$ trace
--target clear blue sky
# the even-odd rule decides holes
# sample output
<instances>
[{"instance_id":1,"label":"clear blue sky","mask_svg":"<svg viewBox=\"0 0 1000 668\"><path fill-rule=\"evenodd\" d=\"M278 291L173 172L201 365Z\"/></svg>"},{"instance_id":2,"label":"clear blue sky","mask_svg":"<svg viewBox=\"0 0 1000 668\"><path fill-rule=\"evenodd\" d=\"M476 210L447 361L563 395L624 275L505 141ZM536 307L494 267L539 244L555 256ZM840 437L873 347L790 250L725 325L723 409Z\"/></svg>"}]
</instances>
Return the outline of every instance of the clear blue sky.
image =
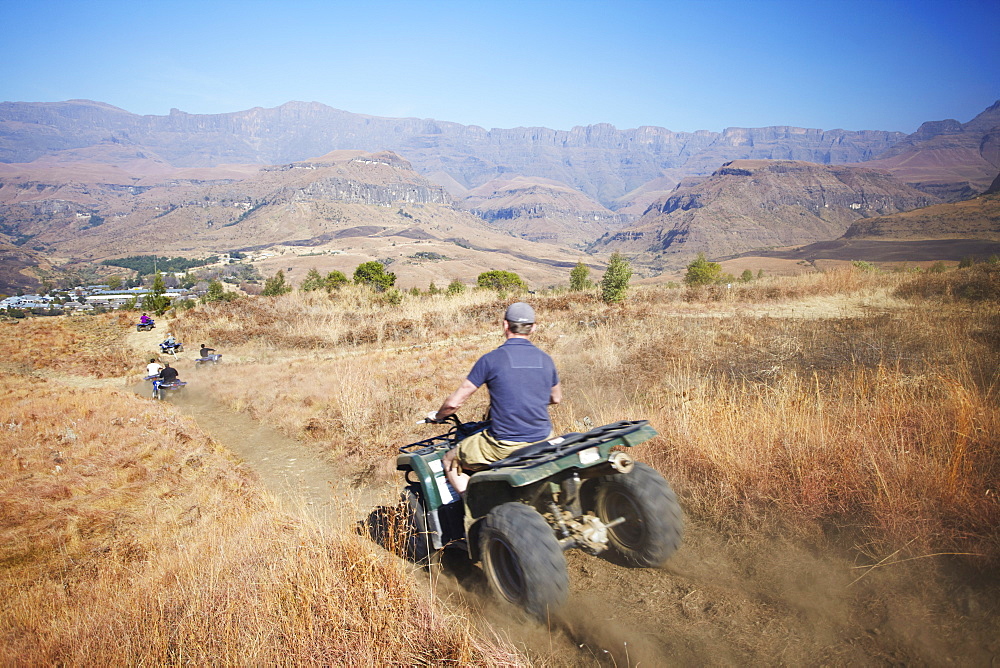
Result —
<instances>
[{"instance_id":1,"label":"clear blue sky","mask_svg":"<svg viewBox=\"0 0 1000 668\"><path fill-rule=\"evenodd\" d=\"M783 125L828 129L880 129L913 132L923 121L951 118L966 122L1000 97L1000 0L707 0L699 2L582 1L426 2L310 0L260 1L0 0L0 101L55 101L77 98L100 100L139 114L167 114L172 106L190 113L216 113L275 106L291 100L316 101L354 113L431 118L486 127L542 126L558 129L607 122L624 129L650 124L680 131Z\"/></svg>"}]
</instances>

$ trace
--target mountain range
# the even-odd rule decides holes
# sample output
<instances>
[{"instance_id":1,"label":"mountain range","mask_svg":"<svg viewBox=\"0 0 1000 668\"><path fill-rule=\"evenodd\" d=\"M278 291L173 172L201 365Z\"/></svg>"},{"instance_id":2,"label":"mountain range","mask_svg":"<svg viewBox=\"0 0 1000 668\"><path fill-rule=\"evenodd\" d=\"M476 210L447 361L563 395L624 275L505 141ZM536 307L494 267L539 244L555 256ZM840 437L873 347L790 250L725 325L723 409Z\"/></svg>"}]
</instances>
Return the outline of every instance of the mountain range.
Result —
<instances>
[{"instance_id":1,"label":"mountain range","mask_svg":"<svg viewBox=\"0 0 1000 668\"><path fill-rule=\"evenodd\" d=\"M369 256L387 260L399 239L449 245L471 265L492 268L489 254L502 253L492 264L518 258L519 268L543 280L556 279L555 269L589 252L596 268L607 251L622 250L647 274L676 269L698 251L717 256L832 239L865 220L965 200L985 191L1000 171L1000 101L966 123L951 120L927 122L912 135L878 130L852 131L775 127L684 133L650 126L621 131L605 123L563 131L544 128L486 129L426 119L392 119L348 113L316 103L289 103L277 108L198 116L174 110L168 116L141 116L98 102L78 100L56 103L0 103L0 262L30 268L37 252L57 265L146 252L193 254L275 246L337 250L348 239L366 239ZM989 235L994 223L981 221L946 233ZM880 229L927 225L919 216ZM446 269L440 265L433 271L414 271L414 282Z\"/></svg>"}]
</instances>

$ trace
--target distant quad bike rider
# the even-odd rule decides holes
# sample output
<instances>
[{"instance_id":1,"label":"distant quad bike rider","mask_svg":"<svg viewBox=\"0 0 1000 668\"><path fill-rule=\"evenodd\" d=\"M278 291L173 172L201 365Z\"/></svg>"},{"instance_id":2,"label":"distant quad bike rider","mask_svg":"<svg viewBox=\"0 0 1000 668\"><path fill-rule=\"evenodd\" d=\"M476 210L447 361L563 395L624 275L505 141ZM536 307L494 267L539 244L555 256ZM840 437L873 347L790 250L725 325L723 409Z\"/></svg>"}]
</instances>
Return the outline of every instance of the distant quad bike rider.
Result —
<instances>
[{"instance_id":1,"label":"distant quad bike rider","mask_svg":"<svg viewBox=\"0 0 1000 668\"><path fill-rule=\"evenodd\" d=\"M172 334L168 332L165 340L160 345L161 351L165 353L174 353L182 351L182 344L176 341Z\"/></svg>"},{"instance_id":2,"label":"distant quad bike rider","mask_svg":"<svg viewBox=\"0 0 1000 668\"><path fill-rule=\"evenodd\" d=\"M146 371L147 377L152 376L159 376L160 372L164 367L164 366L157 362L156 358L150 358L149 364L147 364Z\"/></svg>"},{"instance_id":3,"label":"distant quad bike rider","mask_svg":"<svg viewBox=\"0 0 1000 668\"><path fill-rule=\"evenodd\" d=\"M154 320L146 313L143 313L141 316L137 325L137 331L148 331L154 328L155 326Z\"/></svg>"},{"instance_id":4,"label":"distant quad bike rider","mask_svg":"<svg viewBox=\"0 0 1000 668\"><path fill-rule=\"evenodd\" d=\"M528 338L535 328L535 312L528 303L518 302L509 306L504 314L503 331L506 340L501 346L481 357L455 392L450 395L436 412L429 415L428 420L438 422L455 413L480 386L486 384L490 397L490 427L465 439L445 455L443 463L447 480L459 494L464 495L471 473L487 468L489 463L503 459L520 448L552 438L553 432L547 406L561 403L562 392L556 368L550 356L532 344Z\"/></svg>"},{"instance_id":5,"label":"distant quad bike rider","mask_svg":"<svg viewBox=\"0 0 1000 668\"><path fill-rule=\"evenodd\" d=\"M169 363L166 363L159 373L159 384L167 384L175 382L179 380L179 373L175 368L171 367Z\"/></svg>"},{"instance_id":6,"label":"distant quad bike rider","mask_svg":"<svg viewBox=\"0 0 1000 668\"><path fill-rule=\"evenodd\" d=\"M206 344L202 343L200 347L199 356L196 360L196 364L209 363L217 363L222 356L221 354L217 354L213 348L209 348Z\"/></svg>"}]
</instances>

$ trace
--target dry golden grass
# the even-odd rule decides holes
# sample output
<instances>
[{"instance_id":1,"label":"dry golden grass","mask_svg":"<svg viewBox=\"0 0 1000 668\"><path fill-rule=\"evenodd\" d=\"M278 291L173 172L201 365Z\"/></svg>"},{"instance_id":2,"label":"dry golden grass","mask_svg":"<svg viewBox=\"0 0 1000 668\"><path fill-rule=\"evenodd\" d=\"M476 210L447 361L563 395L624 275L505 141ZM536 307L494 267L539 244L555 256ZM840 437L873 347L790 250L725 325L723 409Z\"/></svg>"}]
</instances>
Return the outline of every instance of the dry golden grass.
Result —
<instances>
[{"instance_id":1,"label":"dry golden grass","mask_svg":"<svg viewBox=\"0 0 1000 668\"><path fill-rule=\"evenodd\" d=\"M649 419L661 433L634 453L658 467L678 490L688 514L733 536L776 531L822 543L830 535L873 556L907 545L919 554L964 553L969 564L987 570L1000 561L1000 401L1000 324L995 299L969 301L934 277L838 271L703 290L636 288L625 305L607 307L591 294L530 295L542 324L534 339L558 364L567 398L552 412L558 431L572 431L621 419ZM281 514L228 455L168 407L122 393L71 390L52 382L7 373L0 388L0 567L5 604L0 611L0 646L9 663L427 664L516 664L524 661L502 642L484 640L464 622L441 612L394 560L352 536L333 536ZM413 423L456 387L479 355L501 343L499 316L509 299L487 292L407 299L389 306L362 289L333 294L297 294L200 307L180 315L169 327L190 346L203 341L225 354L221 365L181 373L232 407L389 479L397 446L433 433ZM8 327L22 333L1 343L6 368L114 375L137 371L145 360L123 346L131 315L40 320ZM488 401L480 391L462 413L477 418ZM86 339L89 352L69 356Z\"/></svg>"},{"instance_id":2,"label":"dry golden grass","mask_svg":"<svg viewBox=\"0 0 1000 668\"><path fill-rule=\"evenodd\" d=\"M121 312L89 316L27 318L0 324L0 368L23 372L41 369L103 377L123 375L135 366L134 355L123 342L122 332L135 324L135 314Z\"/></svg>"},{"instance_id":3,"label":"dry golden grass","mask_svg":"<svg viewBox=\"0 0 1000 668\"><path fill-rule=\"evenodd\" d=\"M657 465L682 492L689 512L729 530L759 530L764 526L818 535L823 530L849 531L860 548L873 551L908 542L926 549L975 553L974 563L994 562L1000 554L997 438L1000 355L995 304L943 306L938 302L906 302L891 296L894 288L920 277L844 270L702 290L636 289L626 305L610 308L587 294L532 295L542 326L534 340L557 359L567 399L553 412L557 430L569 431L622 419L649 419L662 433L637 453ZM198 378L231 405L300 439L315 440L344 457L387 470L397 446L427 434L412 421L434 407L458 384L478 356L501 342L498 322L504 301L478 291L458 298L408 298L400 307L375 306L357 291L349 296L292 295L263 304L220 307L181 321L175 329L202 338L231 325L233 351L257 362L248 378L246 366L222 365ZM823 318L793 317L798 306L816 301L831 305ZM255 333L258 309L275 315L266 338ZM473 419L484 411L487 398L478 393L462 414ZM293 339L315 343L281 349L272 342ZM244 336L230 322L249 317ZM349 330L374 334L350 339Z\"/></svg>"},{"instance_id":4,"label":"dry golden grass","mask_svg":"<svg viewBox=\"0 0 1000 668\"><path fill-rule=\"evenodd\" d=\"M524 663L513 651L480 639L464 622L441 613L397 560L375 551L357 536L325 536L318 528L284 517L229 455L200 433L197 426L165 405L106 390L71 390L52 382L5 374L0 385L0 490L0 654L4 665L248 665L415 665L436 663L510 665Z\"/></svg>"}]
</instances>

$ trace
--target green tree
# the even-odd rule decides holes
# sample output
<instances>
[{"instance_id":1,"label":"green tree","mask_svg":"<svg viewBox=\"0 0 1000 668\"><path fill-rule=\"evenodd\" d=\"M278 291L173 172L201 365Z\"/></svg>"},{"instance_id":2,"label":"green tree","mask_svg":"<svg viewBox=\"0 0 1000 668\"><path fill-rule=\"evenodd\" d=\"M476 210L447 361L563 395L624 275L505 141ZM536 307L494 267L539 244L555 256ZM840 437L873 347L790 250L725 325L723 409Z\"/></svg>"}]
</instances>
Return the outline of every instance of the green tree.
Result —
<instances>
[{"instance_id":1,"label":"green tree","mask_svg":"<svg viewBox=\"0 0 1000 668\"><path fill-rule=\"evenodd\" d=\"M225 300L225 291L222 282L217 279L215 279L209 282L207 291L202 300L203 302L207 303Z\"/></svg>"},{"instance_id":2,"label":"green tree","mask_svg":"<svg viewBox=\"0 0 1000 668\"><path fill-rule=\"evenodd\" d=\"M300 286L300 290L305 291L313 291L321 289L325 286L325 281L317 269L313 268L308 271L306 276Z\"/></svg>"},{"instance_id":3,"label":"green tree","mask_svg":"<svg viewBox=\"0 0 1000 668\"><path fill-rule=\"evenodd\" d=\"M171 299L165 295L166 289L162 274L161 272L156 272L150 292L143 297L143 310L155 312L157 315L161 315L170 307Z\"/></svg>"},{"instance_id":4,"label":"green tree","mask_svg":"<svg viewBox=\"0 0 1000 668\"><path fill-rule=\"evenodd\" d=\"M293 287L286 282L283 270L279 270L273 277L266 279L262 294L265 296L277 296L285 294L292 291Z\"/></svg>"},{"instance_id":5,"label":"green tree","mask_svg":"<svg viewBox=\"0 0 1000 668\"><path fill-rule=\"evenodd\" d=\"M353 278L355 284L362 285L367 285L380 292L383 292L393 287L396 280L396 275L390 272L386 272L383 264L377 261L368 261L358 266L355 270Z\"/></svg>"},{"instance_id":6,"label":"green tree","mask_svg":"<svg viewBox=\"0 0 1000 668\"><path fill-rule=\"evenodd\" d=\"M580 260L570 273L570 289L573 291L582 291L587 290L593 287L593 283L589 278L590 269Z\"/></svg>"},{"instance_id":7,"label":"green tree","mask_svg":"<svg viewBox=\"0 0 1000 668\"><path fill-rule=\"evenodd\" d=\"M348 278L340 271L334 270L329 272L324 279L324 288L329 292L335 289L339 289L343 286L349 283Z\"/></svg>"},{"instance_id":8,"label":"green tree","mask_svg":"<svg viewBox=\"0 0 1000 668\"><path fill-rule=\"evenodd\" d=\"M122 281L121 277L117 276L112 276L107 279L107 285L110 290L117 290L121 289L122 285Z\"/></svg>"},{"instance_id":9,"label":"green tree","mask_svg":"<svg viewBox=\"0 0 1000 668\"><path fill-rule=\"evenodd\" d=\"M686 285L691 286L697 286L713 284L719 280L723 269L719 263L709 262L705 257L704 253L699 253L695 261L688 265L686 273L683 280Z\"/></svg>"},{"instance_id":10,"label":"green tree","mask_svg":"<svg viewBox=\"0 0 1000 668\"><path fill-rule=\"evenodd\" d=\"M516 273L507 271L497 270L491 270L480 274L477 279L477 285L482 288L498 290L517 289L527 290L527 286L521 278Z\"/></svg>"},{"instance_id":11,"label":"green tree","mask_svg":"<svg viewBox=\"0 0 1000 668\"><path fill-rule=\"evenodd\" d=\"M464 293L466 289L466 285L457 279L453 279L449 284L446 290L447 295L451 296L460 294Z\"/></svg>"},{"instance_id":12,"label":"green tree","mask_svg":"<svg viewBox=\"0 0 1000 668\"><path fill-rule=\"evenodd\" d=\"M611 255L607 268L601 281L601 299L607 303L618 303L625 299L627 290L632 274L631 264L617 251Z\"/></svg>"},{"instance_id":13,"label":"green tree","mask_svg":"<svg viewBox=\"0 0 1000 668\"><path fill-rule=\"evenodd\" d=\"M740 281L744 283L748 283L752 281L754 277L753 272L749 269L745 269L742 273L740 277Z\"/></svg>"}]
</instances>

